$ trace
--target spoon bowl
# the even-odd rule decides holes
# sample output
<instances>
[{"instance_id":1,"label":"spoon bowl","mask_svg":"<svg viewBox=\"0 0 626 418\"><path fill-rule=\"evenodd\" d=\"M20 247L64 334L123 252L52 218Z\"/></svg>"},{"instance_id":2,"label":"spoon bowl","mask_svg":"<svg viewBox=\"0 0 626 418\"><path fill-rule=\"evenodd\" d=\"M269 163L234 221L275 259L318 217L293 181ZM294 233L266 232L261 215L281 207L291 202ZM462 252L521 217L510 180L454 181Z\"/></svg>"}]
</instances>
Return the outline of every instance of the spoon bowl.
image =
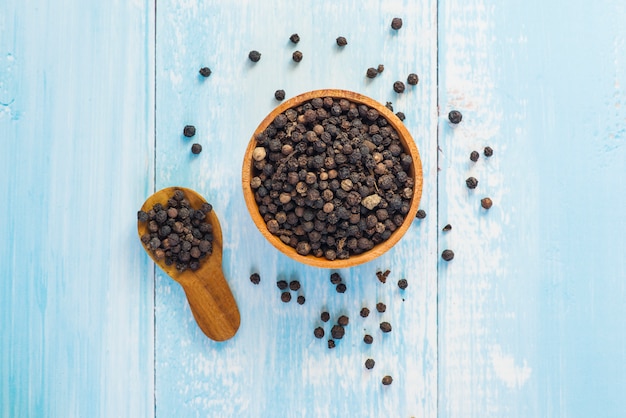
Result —
<instances>
[{"instance_id":1,"label":"spoon bowl","mask_svg":"<svg viewBox=\"0 0 626 418\"><path fill-rule=\"evenodd\" d=\"M192 313L198 325L207 337L216 341L224 341L233 337L239 328L240 322L240 314L236 303L222 270L222 233L219 221L215 213L212 209L206 216L205 221L209 223L213 229L212 253L201 260L199 269L195 271L188 269L180 272L174 264L168 266L163 259L157 259L147 245L142 242L143 247L155 263L173 279L183 287ZM179 187L169 187L156 192L147 199L140 210L148 212L157 202L165 206L176 190L182 190L193 209L199 209L206 200L196 192L190 189ZM140 237L149 232L147 222L138 222L138 233Z\"/></svg>"}]
</instances>

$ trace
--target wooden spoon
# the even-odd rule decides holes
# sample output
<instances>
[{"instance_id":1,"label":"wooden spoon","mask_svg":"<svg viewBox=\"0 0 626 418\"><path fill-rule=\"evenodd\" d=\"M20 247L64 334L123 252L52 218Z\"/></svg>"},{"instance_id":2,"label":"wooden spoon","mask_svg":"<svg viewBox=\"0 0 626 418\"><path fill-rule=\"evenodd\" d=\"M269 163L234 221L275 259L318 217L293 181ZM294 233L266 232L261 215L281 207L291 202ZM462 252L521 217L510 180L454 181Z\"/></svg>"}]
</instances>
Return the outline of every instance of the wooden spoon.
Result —
<instances>
[{"instance_id":1,"label":"wooden spoon","mask_svg":"<svg viewBox=\"0 0 626 418\"><path fill-rule=\"evenodd\" d=\"M201 330L211 339L217 341L224 341L234 336L240 326L240 314L233 296L222 270L222 234L220 225L215 212L211 211L207 215L206 221L211 224L213 228L212 254L203 259L198 270L194 271L187 269L183 272L178 271L175 265L167 266L163 260L157 260L151 250L143 243L144 248L156 264L183 287L193 315ZM141 209L147 212L158 202L165 206L176 190L182 190L191 207L198 210L206 200L196 192L190 189L179 187L170 187L158 191L146 200ZM148 232L148 222L138 222L139 238Z\"/></svg>"}]
</instances>

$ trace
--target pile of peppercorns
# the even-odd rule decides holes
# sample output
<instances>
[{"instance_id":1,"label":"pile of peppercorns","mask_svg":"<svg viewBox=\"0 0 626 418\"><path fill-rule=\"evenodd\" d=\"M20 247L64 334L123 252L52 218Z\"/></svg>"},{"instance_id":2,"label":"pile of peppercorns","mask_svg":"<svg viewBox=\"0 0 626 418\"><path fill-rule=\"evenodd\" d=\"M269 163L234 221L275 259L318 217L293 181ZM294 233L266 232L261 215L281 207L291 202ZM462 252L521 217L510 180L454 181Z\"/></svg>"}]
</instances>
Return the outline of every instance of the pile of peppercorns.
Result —
<instances>
[{"instance_id":1,"label":"pile of peppercorns","mask_svg":"<svg viewBox=\"0 0 626 418\"><path fill-rule=\"evenodd\" d=\"M319 97L279 114L267 128L256 137L257 146L252 153L254 170L250 185L254 192L254 197L269 232L304 256L311 254L331 260L348 258L352 255L363 253L389 238L396 229L401 226L409 210L415 184L411 174L413 160L403 147L398 134L378 111L365 105L330 97Z\"/></svg>"},{"instance_id":2,"label":"pile of peppercorns","mask_svg":"<svg viewBox=\"0 0 626 418\"><path fill-rule=\"evenodd\" d=\"M206 221L207 214L212 211L212 206L206 202L198 209L192 208L183 191L179 189L175 191L173 195L164 206L157 202L148 212L141 210L137 212L138 222L147 223L148 232L141 236L141 241L151 252L156 260L163 260L167 266L175 265L178 271L183 272L188 268L193 271L198 270L203 259L212 253L213 231L212 225Z\"/></svg>"}]
</instances>

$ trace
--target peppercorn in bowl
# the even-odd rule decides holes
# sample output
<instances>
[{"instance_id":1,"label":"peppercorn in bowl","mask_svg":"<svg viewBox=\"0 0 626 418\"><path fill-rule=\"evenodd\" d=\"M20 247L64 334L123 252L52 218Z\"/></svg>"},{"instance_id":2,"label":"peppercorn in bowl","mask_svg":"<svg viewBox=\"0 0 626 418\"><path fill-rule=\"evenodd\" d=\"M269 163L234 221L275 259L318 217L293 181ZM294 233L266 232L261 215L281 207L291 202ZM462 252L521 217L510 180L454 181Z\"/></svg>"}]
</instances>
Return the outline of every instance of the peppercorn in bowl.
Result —
<instances>
[{"instance_id":1,"label":"peppercorn in bowl","mask_svg":"<svg viewBox=\"0 0 626 418\"><path fill-rule=\"evenodd\" d=\"M422 167L418 150L408 130L393 112L373 99L350 91L329 89L309 92L287 100L273 110L256 129L245 152L242 171L242 186L247 207L254 223L265 238L281 252L302 263L324 268L343 268L361 264L380 256L396 244L408 229L416 215L422 191Z\"/></svg>"}]
</instances>

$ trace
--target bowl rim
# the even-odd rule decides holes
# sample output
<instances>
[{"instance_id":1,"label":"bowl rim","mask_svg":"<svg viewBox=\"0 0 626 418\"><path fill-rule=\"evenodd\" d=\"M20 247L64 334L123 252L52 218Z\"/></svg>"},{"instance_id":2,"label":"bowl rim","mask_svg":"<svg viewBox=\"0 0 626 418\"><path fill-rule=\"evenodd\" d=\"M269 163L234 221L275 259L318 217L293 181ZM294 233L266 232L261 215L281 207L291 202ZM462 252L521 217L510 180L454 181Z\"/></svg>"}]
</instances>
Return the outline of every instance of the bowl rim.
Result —
<instances>
[{"instance_id":1,"label":"bowl rim","mask_svg":"<svg viewBox=\"0 0 626 418\"><path fill-rule=\"evenodd\" d=\"M402 121L388 108L370 97L351 91L339 89L321 89L302 93L285 101L273 109L262 121L254 131L244 154L242 169L242 185L245 202L249 213L256 227L271 245L293 260L316 267L336 269L356 266L374 260L392 248L402 238L414 221L421 198L423 186L423 171L419 151L410 133ZM413 194L409 210L401 226L396 229L387 240L375 245L372 249L345 259L328 260L324 257L317 257L311 254L304 256L297 253L296 249L282 242L279 237L270 233L263 218L259 212L250 183L253 171L252 153L256 146L256 136L270 125L277 115L312 99L330 97L337 99L346 99L352 102L366 105L377 110L397 132L404 149L411 157L413 161L409 175L414 181Z\"/></svg>"}]
</instances>

